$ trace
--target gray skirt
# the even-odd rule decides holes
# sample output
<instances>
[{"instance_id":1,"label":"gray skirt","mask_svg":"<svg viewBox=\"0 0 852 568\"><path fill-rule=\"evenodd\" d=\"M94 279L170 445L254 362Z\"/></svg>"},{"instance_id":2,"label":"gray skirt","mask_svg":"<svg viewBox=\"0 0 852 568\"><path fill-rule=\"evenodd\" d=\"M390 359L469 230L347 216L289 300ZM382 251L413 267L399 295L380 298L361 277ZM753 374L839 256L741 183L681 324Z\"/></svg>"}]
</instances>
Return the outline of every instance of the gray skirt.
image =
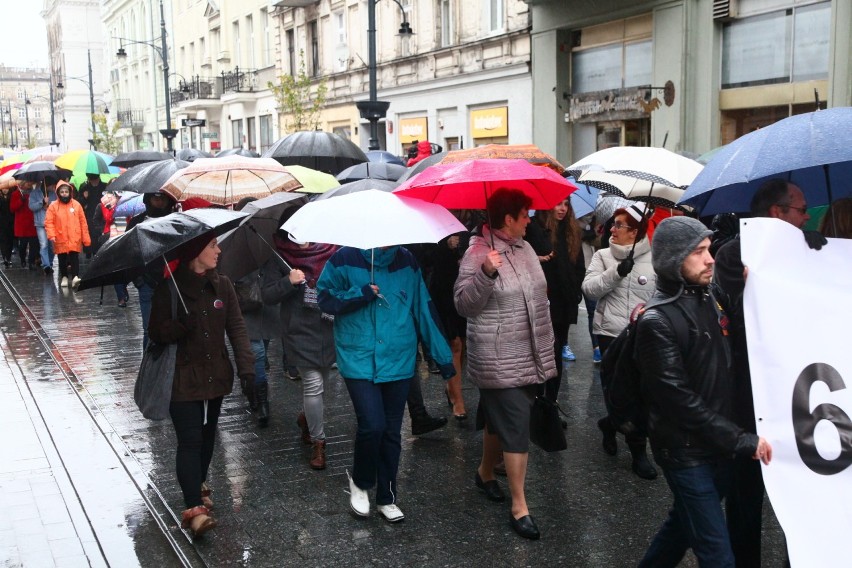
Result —
<instances>
[{"instance_id":1,"label":"gray skirt","mask_svg":"<svg viewBox=\"0 0 852 568\"><path fill-rule=\"evenodd\" d=\"M527 386L503 389L479 389L480 395L476 418L476 426L479 431L487 426L488 432L497 435L500 441L504 452L517 453L528 453L529 445L529 425L531 408L537 391L541 385L525 385Z\"/></svg>"}]
</instances>

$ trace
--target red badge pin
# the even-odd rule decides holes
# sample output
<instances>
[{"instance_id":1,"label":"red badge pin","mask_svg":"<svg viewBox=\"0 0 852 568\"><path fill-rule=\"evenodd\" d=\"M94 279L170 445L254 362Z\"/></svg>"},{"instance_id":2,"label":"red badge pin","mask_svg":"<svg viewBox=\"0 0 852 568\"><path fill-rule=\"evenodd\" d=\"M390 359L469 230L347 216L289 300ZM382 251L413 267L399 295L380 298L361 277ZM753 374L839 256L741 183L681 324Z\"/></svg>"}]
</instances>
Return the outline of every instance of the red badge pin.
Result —
<instances>
[{"instance_id":1,"label":"red badge pin","mask_svg":"<svg viewBox=\"0 0 852 568\"><path fill-rule=\"evenodd\" d=\"M224 302L220 299L215 299L213 303L213 307L216 309L222 309L224 306Z\"/></svg>"}]
</instances>

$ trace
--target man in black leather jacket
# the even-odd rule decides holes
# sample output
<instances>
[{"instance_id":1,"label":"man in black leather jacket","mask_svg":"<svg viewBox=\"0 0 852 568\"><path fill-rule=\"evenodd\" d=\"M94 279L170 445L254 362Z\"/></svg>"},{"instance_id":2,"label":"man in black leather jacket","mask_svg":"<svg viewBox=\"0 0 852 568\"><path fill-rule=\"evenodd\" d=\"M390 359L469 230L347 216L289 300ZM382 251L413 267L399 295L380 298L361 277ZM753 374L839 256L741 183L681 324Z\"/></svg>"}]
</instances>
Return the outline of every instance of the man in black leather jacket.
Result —
<instances>
[{"instance_id":1,"label":"man in black leather jacket","mask_svg":"<svg viewBox=\"0 0 852 568\"><path fill-rule=\"evenodd\" d=\"M655 537L639 566L675 567L689 548L693 549L700 566L735 566L720 500L726 496L731 478L734 455L749 456L769 464L772 449L766 440L743 430L733 420L734 377L731 352L728 343L727 317L717 299L722 292L710 288L714 262L709 250L711 232L697 220L685 217L672 217L663 221L655 231L652 247L653 263L657 276L656 298L677 297L674 302L649 309L640 319L636 337L637 361L641 374L641 391L648 413L648 431L655 459L662 469L675 499L667 519ZM678 328L689 330L689 338L677 338ZM682 317L685 325L674 325L672 317Z\"/></svg>"}]
</instances>

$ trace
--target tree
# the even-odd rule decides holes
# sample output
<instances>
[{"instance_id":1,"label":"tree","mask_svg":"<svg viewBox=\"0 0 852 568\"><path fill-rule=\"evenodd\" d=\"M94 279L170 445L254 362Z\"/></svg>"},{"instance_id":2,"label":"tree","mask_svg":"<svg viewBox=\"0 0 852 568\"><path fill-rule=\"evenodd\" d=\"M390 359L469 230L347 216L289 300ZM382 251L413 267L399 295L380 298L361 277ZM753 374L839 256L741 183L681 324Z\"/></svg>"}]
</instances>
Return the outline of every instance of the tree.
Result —
<instances>
[{"instance_id":1,"label":"tree","mask_svg":"<svg viewBox=\"0 0 852 568\"><path fill-rule=\"evenodd\" d=\"M112 126L109 126L106 115L101 113L97 113L92 116L95 124L95 132L92 133L92 139L94 146L98 151L110 154L118 154L122 149L122 142L117 135L118 131L122 128L121 124L117 121L113 122Z\"/></svg>"},{"instance_id":2,"label":"tree","mask_svg":"<svg viewBox=\"0 0 852 568\"><path fill-rule=\"evenodd\" d=\"M267 85L272 92L277 102L277 109L285 115L285 130L292 131L313 130L318 128L320 113L326 101L327 87L325 77L316 81L306 73L306 66L303 49L299 51L299 70L298 75L283 75L279 76L277 85L269 81Z\"/></svg>"}]
</instances>

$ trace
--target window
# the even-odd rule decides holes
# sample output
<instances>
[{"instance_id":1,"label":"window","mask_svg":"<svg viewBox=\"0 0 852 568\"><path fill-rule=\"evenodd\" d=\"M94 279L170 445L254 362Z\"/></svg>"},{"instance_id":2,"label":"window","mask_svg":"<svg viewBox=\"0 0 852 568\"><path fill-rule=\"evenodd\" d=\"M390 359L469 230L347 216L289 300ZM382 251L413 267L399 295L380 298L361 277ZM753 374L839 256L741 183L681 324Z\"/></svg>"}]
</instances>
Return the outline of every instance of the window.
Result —
<instances>
[{"instance_id":1,"label":"window","mask_svg":"<svg viewBox=\"0 0 852 568\"><path fill-rule=\"evenodd\" d=\"M26 119L26 109L24 108L18 108L18 118L21 119Z\"/></svg>"},{"instance_id":2,"label":"window","mask_svg":"<svg viewBox=\"0 0 852 568\"><path fill-rule=\"evenodd\" d=\"M454 25L451 0L440 0L440 37L441 47L446 47L454 44Z\"/></svg>"},{"instance_id":3,"label":"window","mask_svg":"<svg viewBox=\"0 0 852 568\"><path fill-rule=\"evenodd\" d=\"M259 122L260 128L260 148L259 152L262 153L266 151L272 144L274 140L273 124L272 115L262 115Z\"/></svg>"},{"instance_id":4,"label":"window","mask_svg":"<svg viewBox=\"0 0 852 568\"><path fill-rule=\"evenodd\" d=\"M256 152L256 122L254 117L250 117L246 119L247 121L247 135L248 149Z\"/></svg>"},{"instance_id":5,"label":"window","mask_svg":"<svg viewBox=\"0 0 852 568\"><path fill-rule=\"evenodd\" d=\"M290 29L285 32L287 44L288 56L288 64L289 66L288 71L291 76L296 77L295 42L295 35L293 29Z\"/></svg>"},{"instance_id":6,"label":"window","mask_svg":"<svg viewBox=\"0 0 852 568\"><path fill-rule=\"evenodd\" d=\"M334 19L336 31L336 42L337 46L346 46L347 41L344 12L340 11L334 14Z\"/></svg>"},{"instance_id":7,"label":"window","mask_svg":"<svg viewBox=\"0 0 852 568\"><path fill-rule=\"evenodd\" d=\"M41 107L37 106L35 107L34 108L34 118L36 119L40 119L42 114L42 110Z\"/></svg>"},{"instance_id":8,"label":"window","mask_svg":"<svg viewBox=\"0 0 852 568\"><path fill-rule=\"evenodd\" d=\"M22 100L25 98L25 93L23 88L18 88L16 93L17 99Z\"/></svg>"},{"instance_id":9,"label":"window","mask_svg":"<svg viewBox=\"0 0 852 568\"><path fill-rule=\"evenodd\" d=\"M232 60L235 66L239 66L241 59L241 48L240 27L238 21L234 21L232 24L233 48Z\"/></svg>"},{"instance_id":10,"label":"window","mask_svg":"<svg viewBox=\"0 0 852 568\"><path fill-rule=\"evenodd\" d=\"M262 55L261 66L266 67L272 65L272 49L271 32L269 14L267 9L263 9L260 11L261 17L261 23L263 36Z\"/></svg>"},{"instance_id":11,"label":"window","mask_svg":"<svg viewBox=\"0 0 852 568\"><path fill-rule=\"evenodd\" d=\"M572 56L572 92L577 93L593 92L646 85L651 85L652 63L652 40L630 43L618 43L574 52Z\"/></svg>"},{"instance_id":12,"label":"window","mask_svg":"<svg viewBox=\"0 0 852 568\"><path fill-rule=\"evenodd\" d=\"M828 78L830 22L831 5L829 1L798 8L793 8L735 20L726 24L723 29L722 88L729 88Z\"/></svg>"},{"instance_id":13,"label":"window","mask_svg":"<svg viewBox=\"0 0 852 568\"><path fill-rule=\"evenodd\" d=\"M505 0L486 0L488 10L488 32L498 32L504 30L504 4Z\"/></svg>"},{"instance_id":14,"label":"window","mask_svg":"<svg viewBox=\"0 0 852 568\"><path fill-rule=\"evenodd\" d=\"M231 121L232 129L232 148L242 148L243 142L243 122L241 119Z\"/></svg>"},{"instance_id":15,"label":"window","mask_svg":"<svg viewBox=\"0 0 852 568\"><path fill-rule=\"evenodd\" d=\"M320 72L320 58L318 40L318 24L316 20L307 23L308 33L308 40L310 48L310 74L313 78L319 76Z\"/></svg>"},{"instance_id":16,"label":"window","mask_svg":"<svg viewBox=\"0 0 852 568\"><path fill-rule=\"evenodd\" d=\"M253 17L250 15L245 17L248 45L248 59L247 66L252 69L256 68L255 53L256 52L255 45L256 47L254 32Z\"/></svg>"},{"instance_id":17,"label":"window","mask_svg":"<svg viewBox=\"0 0 852 568\"><path fill-rule=\"evenodd\" d=\"M202 37L199 40L199 49L201 57L201 66L208 64L209 54L207 50L206 38Z\"/></svg>"}]
</instances>

